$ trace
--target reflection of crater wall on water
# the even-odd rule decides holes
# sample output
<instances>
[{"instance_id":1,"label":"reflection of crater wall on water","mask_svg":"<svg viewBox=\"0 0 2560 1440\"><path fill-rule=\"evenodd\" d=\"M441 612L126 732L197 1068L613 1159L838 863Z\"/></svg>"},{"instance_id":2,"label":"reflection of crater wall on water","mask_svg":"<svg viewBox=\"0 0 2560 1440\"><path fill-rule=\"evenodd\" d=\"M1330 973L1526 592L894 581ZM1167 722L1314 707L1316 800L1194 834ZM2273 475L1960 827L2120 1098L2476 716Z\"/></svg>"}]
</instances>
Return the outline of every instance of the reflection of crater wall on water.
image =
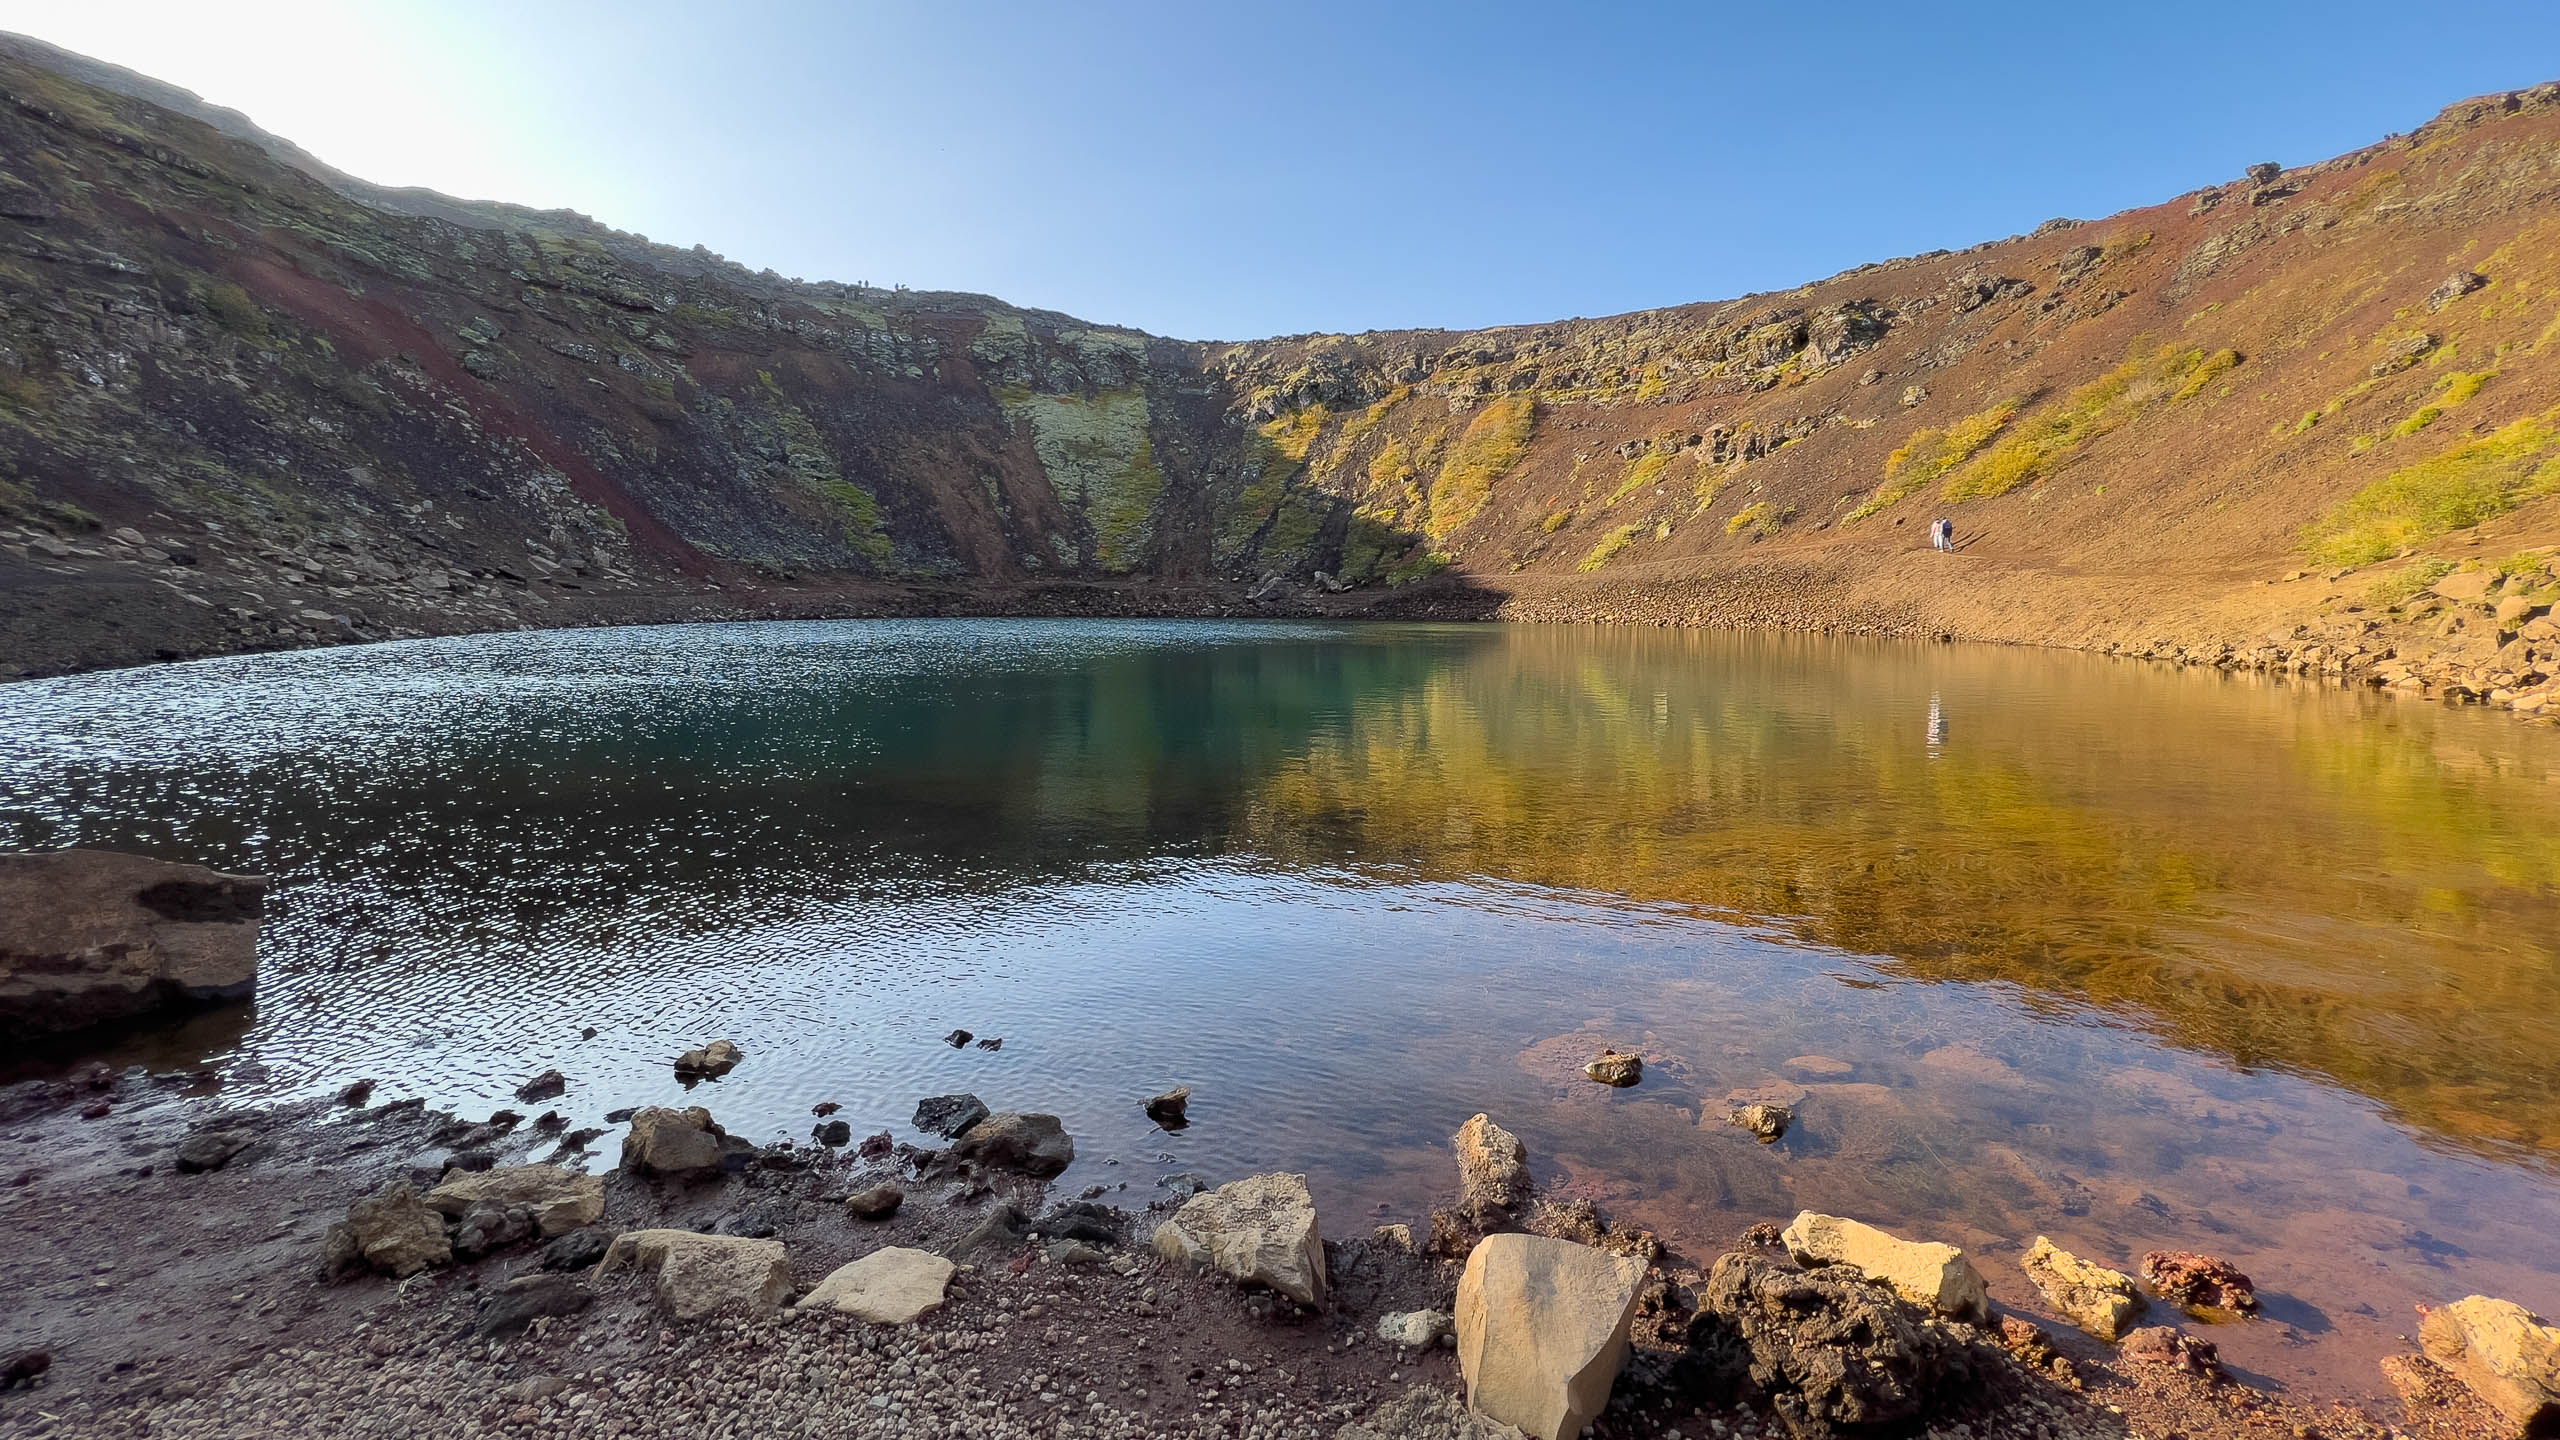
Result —
<instances>
[{"instance_id":1,"label":"reflection of crater wall on water","mask_svg":"<svg viewBox=\"0 0 2560 1440\"><path fill-rule=\"evenodd\" d=\"M1994 651L1806 644L1760 638L1527 629L1436 666L1420 684L1379 688L1263 784L1245 831L1253 846L1285 858L1365 860L1691 903L1786 921L1806 939L1888 958L1888 976L2014 983L2037 995L2122 1009L2181 1044L2336 1079L2459 1144L2550 1159L2560 1150L2560 1066L2545 1033L2560 1000L2560 745L2462 714L2368 713L2356 698ZM1923 739L1933 692L1951 733L1942 745Z\"/></svg>"}]
</instances>

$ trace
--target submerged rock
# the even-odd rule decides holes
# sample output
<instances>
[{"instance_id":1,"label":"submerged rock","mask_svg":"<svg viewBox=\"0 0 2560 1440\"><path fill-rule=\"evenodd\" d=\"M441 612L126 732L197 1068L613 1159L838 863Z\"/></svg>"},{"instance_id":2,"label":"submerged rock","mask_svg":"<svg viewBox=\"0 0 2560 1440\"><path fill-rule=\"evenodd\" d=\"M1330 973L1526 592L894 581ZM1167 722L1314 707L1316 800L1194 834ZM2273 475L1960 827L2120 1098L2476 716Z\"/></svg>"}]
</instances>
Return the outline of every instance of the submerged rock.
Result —
<instances>
[{"instance_id":1,"label":"submerged rock","mask_svg":"<svg viewBox=\"0 0 2560 1440\"><path fill-rule=\"evenodd\" d=\"M812 1129L812 1137L819 1145L831 1148L838 1148L851 1144L852 1132L850 1124L842 1120L824 1121Z\"/></svg>"},{"instance_id":2,"label":"submerged rock","mask_svg":"<svg viewBox=\"0 0 2560 1440\"><path fill-rule=\"evenodd\" d=\"M1191 1197L1154 1232L1153 1249L1169 1260L1217 1270L1244 1284L1266 1287L1308 1306L1321 1304L1328 1286L1324 1249L1315 1206L1303 1175L1276 1173L1249 1177Z\"/></svg>"},{"instance_id":3,"label":"submerged rock","mask_svg":"<svg viewBox=\"0 0 2560 1440\"><path fill-rule=\"evenodd\" d=\"M2453 1374L2527 1436L2560 1435L2560 1331L2515 1303L2475 1294L2428 1312L2422 1321L2418 1338L2427 1357Z\"/></svg>"},{"instance_id":4,"label":"submerged rock","mask_svg":"<svg viewBox=\"0 0 2560 1440\"><path fill-rule=\"evenodd\" d=\"M679 1079L697 1079L718 1078L734 1070L743 1059L743 1053L732 1041L719 1038L699 1048L684 1052L672 1064Z\"/></svg>"},{"instance_id":5,"label":"submerged rock","mask_svg":"<svg viewBox=\"0 0 2560 1440\"><path fill-rule=\"evenodd\" d=\"M955 1267L949 1259L920 1250L892 1246L876 1250L830 1273L800 1304L798 1308L830 1310L876 1324L909 1324L942 1305Z\"/></svg>"},{"instance_id":6,"label":"submerged rock","mask_svg":"<svg viewBox=\"0 0 2560 1440\"><path fill-rule=\"evenodd\" d=\"M1986 1323L1991 1313L1986 1282L1961 1249L1941 1243L1908 1241L1854 1220L1806 1211L1799 1213L1782 1234L1783 1243L1797 1263L1808 1268L1834 1266L1890 1288L1907 1301L1951 1317Z\"/></svg>"},{"instance_id":7,"label":"submerged rock","mask_svg":"<svg viewBox=\"0 0 2560 1440\"><path fill-rule=\"evenodd\" d=\"M2154 1251L2146 1253L2139 1262L2142 1276L2162 1299L2186 1307L2211 1311L2252 1312L2259 1307L2252 1280L2227 1261L2186 1251Z\"/></svg>"},{"instance_id":8,"label":"submerged rock","mask_svg":"<svg viewBox=\"0 0 2560 1440\"><path fill-rule=\"evenodd\" d=\"M975 1094L956 1094L928 1098L919 1102L911 1122L916 1130L949 1138L960 1137L990 1114L989 1108Z\"/></svg>"},{"instance_id":9,"label":"submerged rock","mask_svg":"<svg viewBox=\"0 0 2560 1440\"><path fill-rule=\"evenodd\" d=\"M1941 1396L1962 1396L1973 1384L1972 1366L1961 1344L1888 1289L1823 1272L1791 1272L1747 1252L1721 1256L1712 1268L1690 1331L1691 1345L1713 1361L1744 1371L1793 1434L1804 1439L1899 1434L1925 1417Z\"/></svg>"},{"instance_id":10,"label":"submerged rock","mask_svg":"<svg viewBox=\"0 0 2560 1440\"><path fill-rule=\"evenodd\" d=\"M187 1006L245 997L256 989L256 946L268 880L103 850L70 849L44 853L0 853L0 1042L22 1041Z\"/></svg>"},{"instance_id":11,"label":"submerged rock","mask_svg":"<svg viewBox=\"0 0 2560 1440\"><path fill-rule=\"evenodd\" d=\"M1045 1114L1004 1112L990 1115L970 1127L952 1146L949 1153L961 1162L985 1168L1044 1178L1061 1173L1074 1160L1074 1145L1057 1116Z\"/></svg>"},{"instance_id":12,"label":"submerged rock","mask_svg":"<svg viewBox=\"0 0 2560 1440\"><path fill-rule=\"evenodd\" d=\"M1459 1360L1470 1406L1488 1416L1519 1428L1534 1440L1566 1440L1599 1416L1630 1350L1633 1322L1645 1269L1643 1262L1565 1241L1520 1234L1488 1236L1471 1254L1458 1285L1454 1320Z\"/></svg>"},{"instance_id":13,"label":"submerged rock","mask_svg":"<svg viewBox=\"0 0 2560 1440\"><path fill-rule=\"evenodd\" d=\"M545 1070L518 1087L514 1093L519 1100L527 1102L538 1102L555 1098L565 1093L568 1083L564 1074L555 1068Z\"/></svg>"},{"instance_id":14,"label":"submerged rock","mask_svg":"<svg viewBox=\"0 0 2560 1440\"><path fill-rule=\"evenodd\" d=\"M1728 1122L1751 1133L1763 1144L1770 1144L1783 1137L1794 1121L1794 1113L1788 1106L1770 1103L1751 1103L1734 1107L1728 1111Z\"/></svg>"},{"instance_id":15,"label":"submerged rock","mask_svg":"<svg viewBox=\"0 0 2560 1440\"><path fill-rule=\"evenodd\" d=\"M1179 1129L1187 1124L1187 1103L1192 1091L1187 1087L1177 1087L1145 1101L1144 1111L1149 1118L1164 1129Z\"/></svg>"},{"instance_id":16,"label":"submerged rock","mask_svg":"<svg viewBox=\"0 0 2560 1440\"><path fill-rule=\"evenodd\" d=\"M676 1320L691 1321L726 1312L759 1317L772 1315L794 1290L784 1245L775 1240L709 1235L675 1229L648 1229L623 1233L614 1239L595 1273L601 1278L627 1266L657 1273L657 1300Z\"/></svg>"},{"instance_id":17,"label":"submerged rock","mask_svg":"<svg viewBox=\"0 0 2560 1440\"><path fill-rule=\"evenodd\" d=\"M1642 1080L1643 1064L1641 1057L1631 1054L1622 1054L1611 1049L1584 1065L1584 1072L1589 1078L1614 1087L1627 1087L1637 1085Z\"/></svg>"},{"instance_id":18,"label":"submerged rock","mask_svg":"<svg viewBox=\"0 0 2560 1440\"><path fill-rule=\"evenodd\" d=\"M2118 1340L2147 1303L2128 1275L2083 1260L2054 1246L2049 1239L2040 1235L2022 1261L2022 1268L2056 1310L2078 1327L2097 1338L2110 1341Z\"/></svg>"}]
</instances>

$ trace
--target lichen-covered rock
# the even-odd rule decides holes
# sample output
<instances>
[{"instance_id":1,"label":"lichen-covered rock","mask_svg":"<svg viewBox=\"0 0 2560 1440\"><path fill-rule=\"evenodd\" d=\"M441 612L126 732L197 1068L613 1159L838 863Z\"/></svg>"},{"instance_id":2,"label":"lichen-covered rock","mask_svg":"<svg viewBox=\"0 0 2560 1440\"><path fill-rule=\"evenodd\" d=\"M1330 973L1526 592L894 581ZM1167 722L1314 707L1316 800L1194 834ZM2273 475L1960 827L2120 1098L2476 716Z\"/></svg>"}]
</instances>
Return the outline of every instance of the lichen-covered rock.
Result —
<instances>
[{"instance_id":1,"label":"lichen-covered rock","mask_svg":"<svg viewBox=\"0 0 2560 1440\"><path fill-rule=\"evenodd\" d=\"M10 1043L149 1014L163 1008L245 997L254 990L257 976L256 948L268 880L104 850L72 849L41 853L0 853L0 1043Z\"/></svg>"},{"instance_id":2,"label":"lichen-covered rock","mask_svg":"<svg viewBox=\"0 0 2560 1440\"><path fill-rule=\"evenodd\" d=\"M2022 1261L2022 1268L2057 1311L2087 1333L2109 1342L2119 1339L2148 1303L2128 1275L2081 1259L2057 1247L2040 1235Z\"/></svg>"},{"instance_id":3,"label":"lichen-covered rock","mask_svg":"<svg viewBox=\"0 0 2560 1440\"><path fill-rule=\"evenodd\" d=\"M1890 1287L1906 1301L1955 1318L1985 1323L1991 1314L1986 1282L1961 1249L1941 1243L1908 1241L1854 1220L1805 1211L1798 1214L1781 1236L1792 1257L1804 1267L1836 1266Z\"/></svg>"},{"instance_id":4,"label":"lichen-covered rock","mask_svg":"<svg viewBox=\"0 0 2560 1440\"><path fill-rule=\"evenodd\" d=\"M1635 1313L1645 1269L1643 1262L1565 1241L1520 1234L1487 1236L1471 1253L1457 1289L1455 1316L1459 1358L1470 1406L1539 1440L1566 1440L1599 1415L1628 1356Z\"/></svg>"},{"instance_id":5,"label":"lichen-covered rock","mask_svg":"<svg viewBox=\"0 0 2560 1440\"><path fill-rule=\"evenodd\" d=\"M2528 1437L2560 1435L2560 1330L2513 1302L2475 1295L2430 1311L2421 1322L2419 1338L2426 1356L2452 1373Z\"/></svg>"},{"instance_id":6,"label":"lichen-covered rock","mask_svg":"<svg viewBox=\"0 0 2560 1440\"><path fill-rule=\"evenodd\" d=\"M671 1178L696 1178L744 1169L756 1154L753 1144L728 1135L702 1106L682 1108L646 1107L634 1113L621 1150L621 1168L630 1173Z\"/></svg>"},{"instance_id":7,"label":"lichen-covered rock","mask_svg":"<svg viewBox=\"0 0 2560 1440\"><path fill-rule=\"evenodd\" d=\"M628 1266L657 1274L656 1299L676 1320L692 1321L727 1312L757 1317L773 1315L794 1290L785 1247L780 1241L696 1233L671 1229L646 1229L617 1235L595 1272L600 1279Z\"/></svg>"},{"instance_id":8,"label":"lichen-covered rock","mask_svg":"<svg viewBox=\"0 0 2560 1440\"><path fill-rule=\"evenodd\" d=\"M393 1181L351 1205L345 1220L332 1226L325 1241L325 1268L338 1275L364 1266L401 1278L432 1266L449 1265L453 1257L443 1216L427 1205L407 1181Z\"/></svg>"},{"instance_id":9,"label":"lichen-covered rock","mask_svg":"<svg viewBox=\"0 0 2560 1440\"><path fill-rule=\"evenodd\" d=\"M827 1309L873 1323L901 1325L913 1322L941 1305L956 1267L949 1259L920 1250L892 1246L876 1250L830 1273L801 1303L799 1309Z\"/></svg>"},{"instance_id":10,"label":"lichen-covered rock","mask_svg":"<svg viewBox=\"0 0 2560 1440\"><path fill-rule=\"evenodd\" d=\"M956 1160L983 1168L1045 1178L1063 1172L1074 1159L1075 1148L1058 1117L1049 1114L1002 1112L982 1118L954 1143L949 1153Z\"/></svg>"},{"instance_id":11,"label":"lichen-covered rock","mask_svg":"<svg viewBox=\"0 0 2560 1440\"><path fill-rule=\"evenodd\" d=\"M2253 1312L2259 1307L2252 1280L2227 1261L2187 1251L2154 1251L2146 1253L2140 1261L2141 1274L2162 1299L2181 1306L2211 1311Z\"/></svg>"},{"instance_id":12,"label":"lichen-covered rock","mask_svg":"<svg viewBox=\"0 0 2560 1440\"><path fill-rule=\"evenodd\" d=\"M1712 1362L1743 1371L1799 1440L1896 1435L1924 1419L1942 1396L1962 1395L1973 1385L1973 1367L1961 1344L1890 1290L1823 1272L1791 1272L1750 1253L1735 1252L1718 1258L1711 1270L1690 1334L1692 1345Z\"/></svg>"},{"instance_id":13,"label":"lichen-covered rock","mask_svg":"<svg viewBox=\"0 0 2560 1440\"><path fill-rule=\"evenodd\" d=\"M603 1177L571 1171L555 1166L538 1164L494 1168L474 1173L451 1173L425 1195L425 1204L448 1216L461 1216L475 1205L485 1203L529 1208L540 1234L548 1238L594 1224L602 1218L606 1206Z\"/></svg>"},{"instance_id":14,"label":"lichen-covered rock","mask_svg":"<svg viewBox=\"0 0 2560 1440\"><path fill-rule=\"evenodd\" d=\"M1324 1249L1316 1209L1303 1175L1277 1173L1252 1176L1191 1197L1154 1232L1153 1248L1168 1260L1217 1270L1245 1284L1267 1287L1305 1305L1321 1304L1328 1286Z\"/></svg>"}]
</instances>

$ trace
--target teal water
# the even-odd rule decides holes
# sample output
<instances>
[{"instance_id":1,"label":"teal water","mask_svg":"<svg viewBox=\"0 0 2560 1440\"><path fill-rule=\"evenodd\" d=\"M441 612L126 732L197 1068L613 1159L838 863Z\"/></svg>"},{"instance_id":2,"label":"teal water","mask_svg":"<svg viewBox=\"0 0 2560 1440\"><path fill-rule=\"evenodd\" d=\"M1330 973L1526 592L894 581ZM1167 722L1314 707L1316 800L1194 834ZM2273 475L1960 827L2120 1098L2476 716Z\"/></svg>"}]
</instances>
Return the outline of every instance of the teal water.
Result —
<instances>
[{"instance_id":1,"label":"teal water","mask_svg":"<svg viewBox=\"0 0 2560 1440\"><path fill-rule=\"evenodd\" d=\"M322 1094L353 1078L483 1111L547 1065L568 1073L573 1117L684 1097L753 1136L807 1135L816 1101L900 1136L917 1097L956 1090L1065 1117L1080 1158L1062 1184L1143 1202L1167 1172L1308 1171L1333 1233L1423 1217L1453 1183L1444 1139L1478 1109L1522 1134L1552 1189L1589 1194L1698 1254L1806 1205L1977 1247L2001 1300L2032 1306L2013 1260L2037 1233L2119 1267L2164 1244L2230 1255L2274 1294L2269 1321L2217 1339L2246 1370L2305 1387L2365 1394L2415 1304L2483 1290L2560 1311L2560 734L2484 714L2038 652L1584 628L844 621L505 635L214 661L0 686L0 846L108 845L277 877L259 1002L130 1045L153 1063L218 1065L238 1096ZM1730 1094L1794 1099L1800 1127L1768 1148L1722 1122ZM731 1077L686 1093L666 1060L721 1035L749 1054ZM1578 1077L1603 1045L1648 1055L1648 1082L1617 1092ZM1138 1102L1176 1082L1194 1087L1191 1128L1157 1131ZM954 1026L1004 1040L996 1053L940 1044Z\"/></svg>"}]
</instances>

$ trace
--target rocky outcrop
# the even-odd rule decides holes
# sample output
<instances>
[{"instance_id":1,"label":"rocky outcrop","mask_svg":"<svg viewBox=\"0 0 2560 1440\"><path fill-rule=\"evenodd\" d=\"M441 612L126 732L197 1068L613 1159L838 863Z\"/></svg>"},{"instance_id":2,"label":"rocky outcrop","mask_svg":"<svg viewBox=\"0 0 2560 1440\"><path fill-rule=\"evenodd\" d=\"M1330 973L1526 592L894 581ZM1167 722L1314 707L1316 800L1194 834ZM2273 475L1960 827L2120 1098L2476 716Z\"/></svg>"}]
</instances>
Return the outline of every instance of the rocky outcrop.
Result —
<instances>
[{"instance_id":1,"label":"rocky outcrop","mask_svg":"<svg viewBox=\"0 0 2560 1440\"><path fill-rule=\"evenodd\" d=\"M1911 1433L1943 1396L1960 1396L1972 1385L1972 1365L1960 1344L1886 1289L1825 1273L1789 1271L1748 1253L1729 1253L1712 1266L1689 1336L1700 1354L1747 1379L1799 1440L1844 1440Z\"/></svg>"},{"instance_id":2,"label":"rocky outcrop","mask_svg":"<svg viewBox=\"0 0 2560 1440\"><path fill-rule=\"evenodd\" d=\"M395 1180L350 1206L346 1219L332 1226L324 1241L323 1272L340 1275L366 1267L397 1277L405 1277L432 1266L448 1265L454 1259L443 1215L427 1206L411 1184Z\"/></svg>"},{"instance_id":3,"label":"rocky outcrop","mask_svg":"<svg viewBox=\"0 0 2560 1440\"><path fill-rule=\"evenodd\" d=\"M691 1321L725 1313L770 1317L794 1291L785 1247L780 1241L698 1233L672 1229L646 1229L617 1235L595 1272L600 1279L627 1267L655 1273L657 1302L676 1320Z\"/></svg>"},{"instance_id":4,"label":"rocky outcrop","mask_svg":"<svg viewBox=\"0 0 2560 1440\"><path fill-rule=\"evenodd\" d=\"M2057 1312L2088 1333L2102 1340L2118 1340L2148 1303L2128 1275L2081 1259L2055 1246L2047 1237L2039 1236L2021 1262L2022 1268Z\"/></svg>"},{"instance_id":5,"label":"rocky outcrop","mask_svg":"<svg viewBox=\"0 0 2560 1440\"><path fill-rule=\"evenodd\" d=\"M756 1154L753 1144L728 1134L712 1118L706 1108L647 1107L634 1112L621 1151L620 1168L632 1174L677 1179L696 1179L743 1169Z\"/></svg>"},{"instance_id":6,"label":"rocky outcrop","mask_svg":"<svg viewBox=\"0 0 2560 1440\"><path fill-rule=\"evenodd\" d=\"M2430 1311L2421 1322L2418 1338L2427 1357L2452 1373L2515 1426L2521 1437L2560 1435L2560 1331L2513 1302L2475 1295Z\"/></svg>"},{"instance_id":7,"label":"rocky outcrop","mask_svg":"<svg viewBox=\"0 0 2560 1440\"><path fill-rule=\"evenodd\" d=\"M538 1163L449 1174L423 1197L426 1205L449 1217L460 1217L477 1205L527 1208L539 1235L549 1239L594 1224L603 1217L606 1202L603 1178Z\"/></svg>"},{"instance_id":8,"label":"rocky outcrop","mask_svg":"<svg viewBox=\"0 0 2560 1440\"><path fill-rule=\"evenodd\" d=\"M1314 1202L1303 1175L1275 1173L1252 1176L1191 1197L1153 1233L1153 1248L1164 1258L1196 1267L1214 1269L1244 1284L1268 1288L1304 1305L1321 1305L1328 1287L1324 1247Z\"/></svg>"},{"instance_id":9,"label":"rocky outcrop","mask_svg":"<svg viewBox=\"0 0 2560 1440\"><path fill-rule=\"evenodd\" d=\"M1058 1117L1050 1114L1002 1112L982 1118L957 1140L948 1152L954 1160L980 1168L1044 1178L1063 1172L1074 1159L1076 1149Z\"/></svg>"},{"instance_id":10,"label":"rocky outcrop","mask_svg":"<svg viewBox=\"0 0 2560 1440\"><path fill-rule=\"evenodd\" d=\"M255 990L258 940L267 880L111 851L72 849L42 853L0 853L0 1043L12 1043L148 1015L164 1009L242 998Z\"/></svg>"},{"instance_id":11,"label":"rocky outcrop","mask_svg":"<svg viewBox=\"0 0 2560 1440\"><path fill-rule=\"evenodd\" d=\"M1472 1407L1539 1440L1566 1440L1598 1416L1629 1353L1632 1327L1645 1270L1643 1262L1561 1240L1518 1234L1490 1235L1473 1250L1459 1281L1454 1315L1460 1365Z\"/></svg>"},{"instance_id":12,"label":"rocky outcrop","mask_svg":"<svg viewBox=\"0 0 2560 1440\"><path fill-rule=\"evenodd\" d=\"M799 1303L799 1308L829 1310L872 1323L898 1325L911 1323L942 1305L955 1267L949 1259L924 1251L894 1246L881 1248L833 1271Z\"/></svg>"},{"instance_id":13,"label":"rocky outcrop","mask_svg":"<svg viewBox=\"0 0 2560 1440\"><path fill-rule=\"evenodd\" d=\"M1872 1282L1884 1284L1911 1303L1954 1318L1986 1324L1991 1314L1986 1282L1961 1249L1941 1243L1908 1241L1854 1220L1804 1210L1783 1231L1782 1242L1797 1263L1808 1268L1834 1266Z\"/></svg>"}]
</instances>

